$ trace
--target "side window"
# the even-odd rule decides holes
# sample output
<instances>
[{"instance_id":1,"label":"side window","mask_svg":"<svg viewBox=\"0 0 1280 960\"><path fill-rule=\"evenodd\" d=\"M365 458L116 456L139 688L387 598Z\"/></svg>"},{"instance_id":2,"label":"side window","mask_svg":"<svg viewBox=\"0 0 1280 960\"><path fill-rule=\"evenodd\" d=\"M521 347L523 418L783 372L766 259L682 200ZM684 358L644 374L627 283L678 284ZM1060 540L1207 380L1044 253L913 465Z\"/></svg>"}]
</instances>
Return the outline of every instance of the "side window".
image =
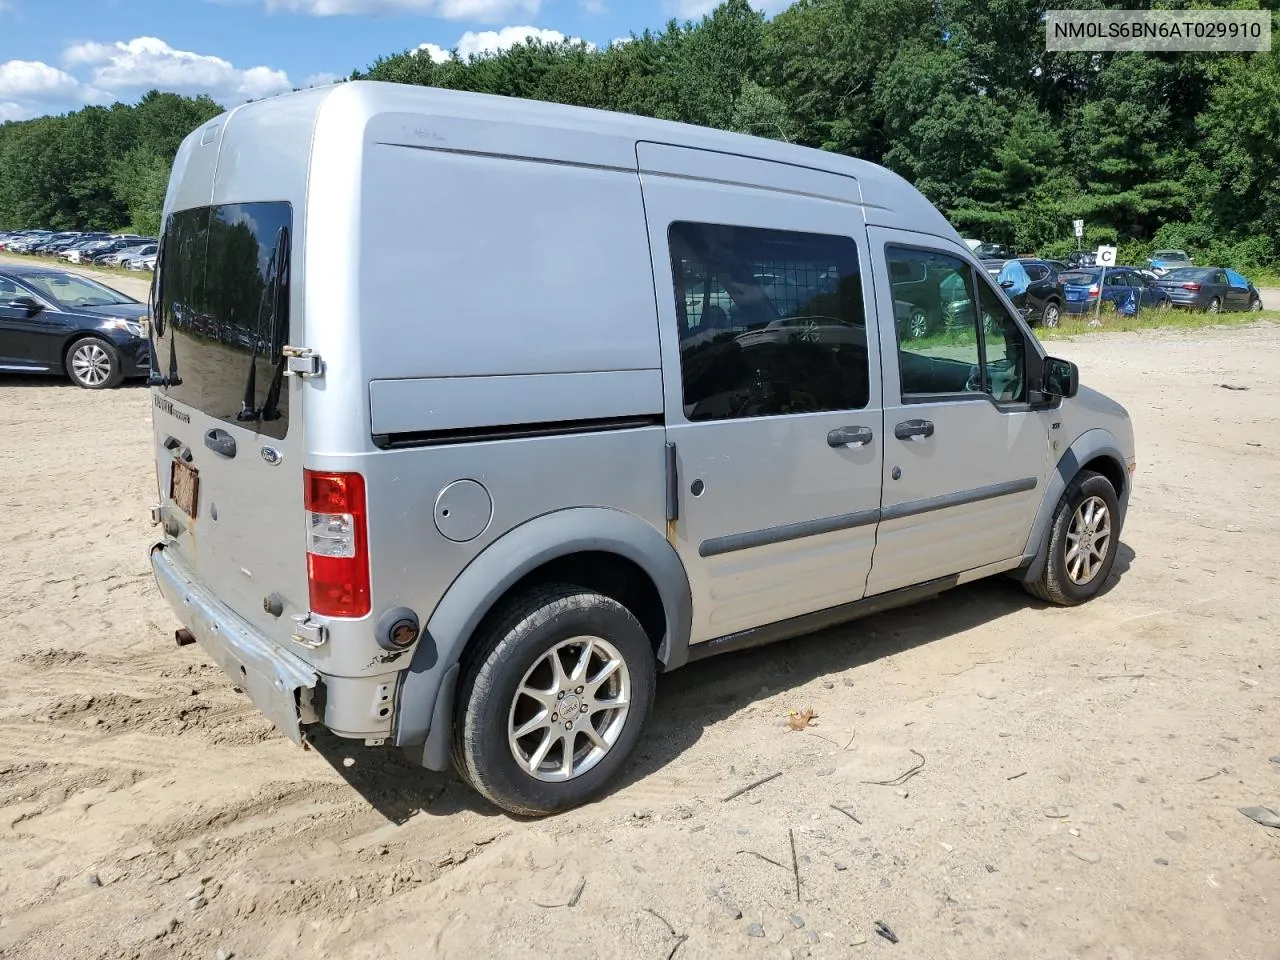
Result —
<instances>
[{"instance_id":1,"label":"side window","mask_svg":"<svg viewBox=\"0 0 1280 960\"><path fill-rule=\"evenodd\" d=\"M894 301L895 324L899 342L898 357L903 397L967 392L981 387L980 354L977 330L973 275L966 262L954 255L915 248L887 246L886 256Z\"/></svg>"},{"instance_id":2,"label":"side window","mask_svg":"<svg viewBox=\"0 0 1280 960\"><path fill-rule=\"evenodd\" d=\"M691 422L864 408L869 400L869 367L863 293L855 242L849 237L676 221L668 229L680 343L684 413Z\"/></svg>"},{"instance_id":3,"label":"side window","mask_svg":"<svg viewBox=\"0 0 1280 960\"><path fill-rule=\"evenodd\" d=\"M1030 278L1033 282L1038 282L1044 280L1049 275L1049 271L1048 267L1038 264L1026 264L1025 268Z\"/></svg>"},{"instance_id":4,"label":"side window","mask_svg":"<svg viewBox=\"0 0 1280 960\"><path fill-rule=\"evenodd\" d=\"M997 402L1020 402L1026 398L1025 338L1022 331L986 275L975 275L961 258L941 252L888 245L886 255L893 290L902 394L905 399L986 392Z\"/></svg>"},{"instance_id":5,"label":"side window","mask_svg":"<svg viewBox=\"0 0 1280 960\"><path fill-rule=\"evenodd\" d=\"M23 293L13 282L0 277L0 305L8 305L14 300L24 295Z\"/></svg>"},{"instance_id":6,"label":"side window","mask_svg":"<svg viewBox=\"0 0 1280 960\"><path fill-rule=\"evenodd\" d=\"M1126 273L1115 271L1109 271L1106 276L1105 285L1108 287L1117 287L1126 286L1128 282Z\"/></svg>"},{"instance_id":7,"label":"side window","mask_svg":"<svg viewBox=\"0 0 1280 960\"><path fill-rule=\"evenodd\" d=\"M979 301L981 305L985 370L985 389L999 403L1023 402L1026 398L1026 340L1022 331L991 285L983 280L979 289Z\"/></svg>"}]
</instances>

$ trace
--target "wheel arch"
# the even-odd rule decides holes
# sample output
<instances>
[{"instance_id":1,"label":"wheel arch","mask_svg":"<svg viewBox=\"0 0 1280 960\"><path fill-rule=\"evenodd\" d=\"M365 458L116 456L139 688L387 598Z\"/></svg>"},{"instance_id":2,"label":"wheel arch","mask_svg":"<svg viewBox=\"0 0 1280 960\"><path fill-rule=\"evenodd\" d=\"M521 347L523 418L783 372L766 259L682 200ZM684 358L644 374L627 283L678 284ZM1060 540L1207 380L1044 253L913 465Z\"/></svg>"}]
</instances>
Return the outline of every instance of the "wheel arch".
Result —
<instances>
[{"instance_id":1,"label":"wheel arch","mask_svg":"<svg viewBox=\"0 0 1280 960\"><path fill-rule=\"evenodd\" d=\"M1115 488L1120 508L1119 522L1122 527L1127 508L1130 488L1125 457L1115 436L1106 429L1096 428L1086 432L1076 439L1061 456L1046 485L1045 491L1023 552L1029 560L1018 572L1018 579L1029 582L1039 579L1047 559L1048 539L1047 533L1055 511L1065 489L1082 470L1092 470L1105 476Z\"/></svg>"},{"instance_id":2,"label":"wheel arch","mask_svg":"<svg viewBox=\"0 0 1280 960\"><path fill-rule=\"evenodd\" d=\"M638 517L615 509L592 507L556 511L523 523L489 544L455 579L427 619L409 668L401 674L393 742L429 769L444 770L448 764L453 714L453 697L462 657L490 613L509 595L540 583L573 582L613 597L631 608L652 640L656 659L665 671L686 663L692 616L692 601L688 578L677 554L658 529Z\"/></svg>"}]
</instances>

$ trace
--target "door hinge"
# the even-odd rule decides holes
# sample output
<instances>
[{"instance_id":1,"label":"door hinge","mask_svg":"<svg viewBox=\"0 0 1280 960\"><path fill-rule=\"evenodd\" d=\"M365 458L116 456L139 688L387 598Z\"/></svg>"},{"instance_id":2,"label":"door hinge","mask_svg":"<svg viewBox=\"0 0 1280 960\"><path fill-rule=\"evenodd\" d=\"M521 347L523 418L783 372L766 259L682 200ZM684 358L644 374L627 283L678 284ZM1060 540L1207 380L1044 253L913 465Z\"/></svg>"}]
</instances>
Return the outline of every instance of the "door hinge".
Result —
<instances>
[{"instance_id":1,"label":"door hinge","mask_svg":"<svg viewBox=\"0 0 1280 960\"><path fill-rule=\"evenodd\" d=\"M291 376L308 377L319 377L323 376L324 363L320 354L314 352L309 348L285 345L282 349L283 356L287 358L286 374Z\"/></svg>"},{"instance_id":2,"label":"door hinge","mask_svg":"<svg viewBox=\"0 0 1280 960\"><path fill-rule=\"evenodd\" d=\"M310 613L303 615L296 615L292 618L295 622L295 626L292 636L293 641L310 649L316 649L326 644L328 635L327 627L311 620L311 615Z\"/></svg>"}]
</instances>

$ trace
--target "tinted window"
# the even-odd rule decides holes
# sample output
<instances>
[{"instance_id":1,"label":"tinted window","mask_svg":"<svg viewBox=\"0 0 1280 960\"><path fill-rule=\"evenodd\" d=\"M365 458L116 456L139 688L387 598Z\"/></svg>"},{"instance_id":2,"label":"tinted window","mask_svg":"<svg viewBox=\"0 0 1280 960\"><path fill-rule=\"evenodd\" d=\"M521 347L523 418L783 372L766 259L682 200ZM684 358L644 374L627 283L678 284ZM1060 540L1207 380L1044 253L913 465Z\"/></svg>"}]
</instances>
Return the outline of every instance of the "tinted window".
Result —
<instances>
[{"instance_id":1,"label":"tinted window","mask_svg":"<svg viewBox=\"0 0 1280 960\"><path fill-rule=\"evenodd\" d=\"M894 297L902 396L906 398L986 392L1002 403L1025 398L1025 336L985 275L975 275L959 257L937 251L888 246L886 256Z\"/></svg>"},{"instance_id":2,"label":"tinted window","mask_svg":"<svg viewBox=\"0 0 1280 960\"><path fill-rule=\"evenodd\" d=\"M285 203L255 203L186 210L171 215L166 224L157 268L156 305L153 314L156 337L154 372L178 380L165 388L169 396L214 417L279 439L287 433L288 409L282 350L288 339L291 206Z\"/></svg>"},{"instance_id":3,"label":"tinted window","mask_svg":"<svg viewBox=\"0 0 1280 960\"><path fill-rule=\"evenodd\" d=\"M685 417L694 421L865 408L869 397L869 374L863 294L855 242L847 237L684 222L672 223L668 234L675 288Z\"/></svg>"},{"instance_id":4,"label":"tinted window","mask_svg":"<svg viewBox=\"0 0 1280 960\"><path fill-rule=\"evenodd\" d=\"M1049 274L1049 267L1039 264L1025 264L1024 267L1029 277L1034 283L1045 279Z\"/></svg>"},{"instance_id":5,"label":"tinted window","mask_svg":"<svg viewBox=\"0 0 1280 960\"><path fill-rule=\"evenodd\" d=\"M1207 282L1210 272L1202 268L1179 268L1166 272L1161 279L1167 280L1180 281L1192 281Z\"/></svg>"}]
</instances>

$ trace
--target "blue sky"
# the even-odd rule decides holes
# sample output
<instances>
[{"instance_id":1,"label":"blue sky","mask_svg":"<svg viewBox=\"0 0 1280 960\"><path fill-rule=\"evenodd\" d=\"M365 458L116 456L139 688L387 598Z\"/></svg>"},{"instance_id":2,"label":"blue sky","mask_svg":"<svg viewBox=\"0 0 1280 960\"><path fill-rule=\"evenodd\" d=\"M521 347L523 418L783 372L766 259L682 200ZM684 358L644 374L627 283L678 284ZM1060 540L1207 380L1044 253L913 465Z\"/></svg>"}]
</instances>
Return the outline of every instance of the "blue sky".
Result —
<instances>
[{"instance_id":1,"label":"blue sky","mask_svg":"<svg viewBox=\"0 0 1280 960\"><path fill-rule=\"evenodd\" d=\"M378 56L421 46L425 54L440 57L455 47L464 53L508 46L534 31L546 39L579 38L602 47L632 31L662 27L670 17L696 19L714 7L717 0L0 0L0 121L64 112L91 103L131 102L152 87L189 94L208 93L225 105L330 80L367 66ZM758 0L753 4L772 13L786 4L785 0Z\"/></svg>"}]
</instances>

